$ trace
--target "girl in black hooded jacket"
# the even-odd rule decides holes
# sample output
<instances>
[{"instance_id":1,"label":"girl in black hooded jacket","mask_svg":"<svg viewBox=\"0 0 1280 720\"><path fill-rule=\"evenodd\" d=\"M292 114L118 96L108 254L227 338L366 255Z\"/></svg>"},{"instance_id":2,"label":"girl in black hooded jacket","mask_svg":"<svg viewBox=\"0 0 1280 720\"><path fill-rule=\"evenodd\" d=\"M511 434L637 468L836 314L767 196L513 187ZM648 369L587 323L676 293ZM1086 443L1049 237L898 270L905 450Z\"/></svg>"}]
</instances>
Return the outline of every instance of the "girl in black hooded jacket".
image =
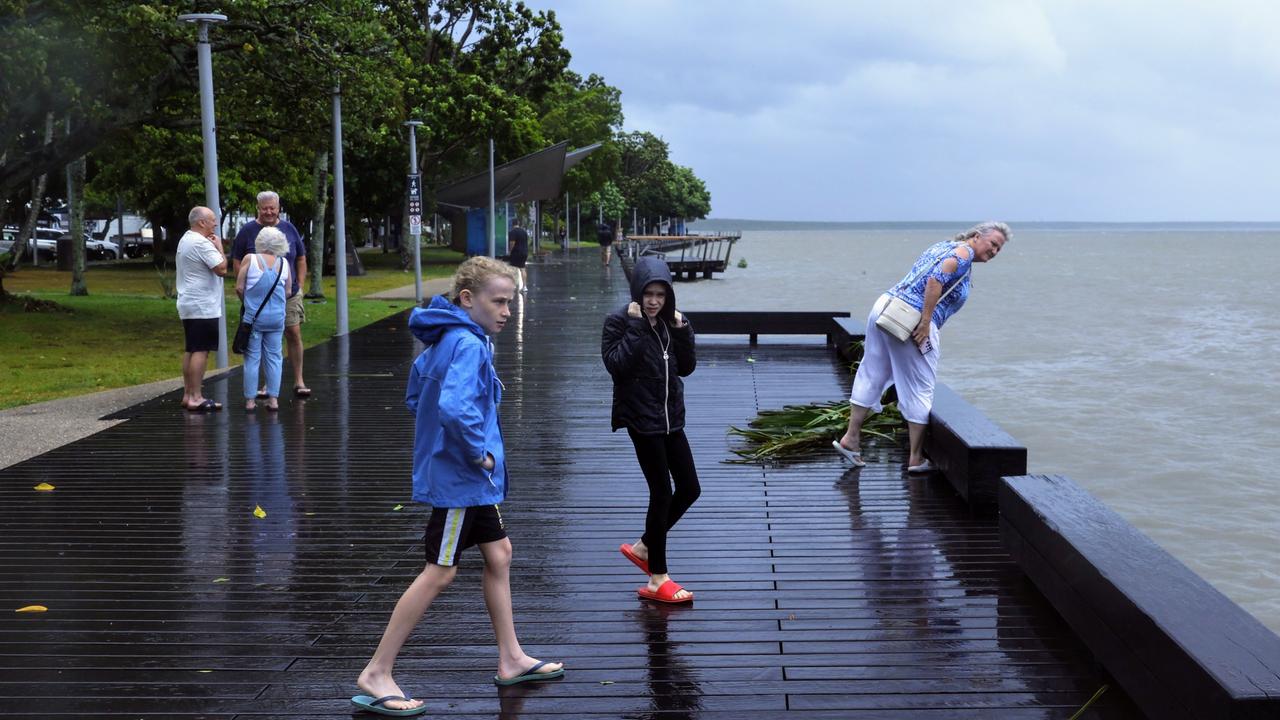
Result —
<instances>
[{"instance_id":1,"label":"girl in black hooded jacket","mask_svg":"<svg viewBox=\"0 0 1280 720\"><path fill-rule=\"evenodd\" d=\"M602 341L602 358L613 380L612 430L626 427L649 488L649 501L643 537L633 545L622 544L620 552L650 576L648 585L637 590L640 597L667 603L687 603L694 595L669 578L666 557L666 535L701 493L692 456L684 430L683 377L690 375L696 366L694 334L690 323L675 308L675 297L670 271L664 262L655 258L640 258L633 269L631 284L632 303L605 318Z\"/></svg>"}]
</instances>

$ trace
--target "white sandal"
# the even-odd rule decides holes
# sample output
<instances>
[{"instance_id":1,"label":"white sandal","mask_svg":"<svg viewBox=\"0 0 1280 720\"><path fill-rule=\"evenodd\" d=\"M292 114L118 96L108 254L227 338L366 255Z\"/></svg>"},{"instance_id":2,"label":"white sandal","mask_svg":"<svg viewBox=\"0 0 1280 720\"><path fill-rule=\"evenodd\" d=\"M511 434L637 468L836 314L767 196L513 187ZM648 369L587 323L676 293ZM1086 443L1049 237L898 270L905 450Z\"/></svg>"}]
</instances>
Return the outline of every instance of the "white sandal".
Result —
<instances>
[{"instance_id":1,"label":"white sandal","mask_svg":"<svg viewBox=\"0 0 1280 720\"><path fill-rule=\"evenodd\" d=\"M862 459L860 451L853 451L849 450L840 444L839 440L834 440L831 444L842 457L856 467L864 467L867 463Z\"/></svg>"}]
</instances>

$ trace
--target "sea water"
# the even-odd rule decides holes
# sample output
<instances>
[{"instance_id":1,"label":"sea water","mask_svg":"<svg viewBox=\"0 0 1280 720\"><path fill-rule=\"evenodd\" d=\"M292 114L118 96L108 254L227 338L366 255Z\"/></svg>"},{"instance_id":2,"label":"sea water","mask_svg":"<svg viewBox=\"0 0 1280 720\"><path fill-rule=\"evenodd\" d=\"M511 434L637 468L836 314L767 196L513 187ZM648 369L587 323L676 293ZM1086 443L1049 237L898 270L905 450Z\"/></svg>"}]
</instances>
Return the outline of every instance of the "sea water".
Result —
<instances>
[{"instance_id":1,"label":"sea water","mask_svg":"<svg viewBox=\"0 0 1280 720\"><path fill-rule=\"evenodd\" d=\"M1029 472L1068 475L1274 630L1280 632L1280 346L1280 315L1275 277L1280 259L1280 225L1111 225L1045 224L1013 225L1013 238L994 261L974 265L970 299L942 330L939 377L1029 449ZM905 274L924 247L964 228L964 224L790 225L743 229L727 271L713 280L679 284L676 295L682 310L845 310L861 323L876 298ZM699 223L698 231L734 229L733 221Z\"/></svg>"}]
</instances>

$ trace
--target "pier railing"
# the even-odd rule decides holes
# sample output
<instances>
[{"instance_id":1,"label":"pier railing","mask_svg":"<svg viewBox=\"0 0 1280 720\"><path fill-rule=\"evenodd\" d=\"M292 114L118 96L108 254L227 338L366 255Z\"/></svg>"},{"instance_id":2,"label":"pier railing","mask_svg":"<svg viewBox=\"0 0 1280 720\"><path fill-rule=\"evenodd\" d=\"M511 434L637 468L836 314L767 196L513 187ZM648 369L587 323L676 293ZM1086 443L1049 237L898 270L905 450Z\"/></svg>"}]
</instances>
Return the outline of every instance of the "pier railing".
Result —
<instances>
[{"instance_id":1,"label":"pier railing","mask_svg":"<svg viewBox=\"0 0 1280 720\"><path fill-rule=\"evenodd\" d=\"M638 235L626 236L619 247L619 256L626 269L642 256L655 256L665 260L675 279L694 280L699 275L708 280L717 272L724 272L728 265L734 244L741 238L740 233L719 233L715 234L694 234L675 236L658 236Z\"/></svg>"}]
</instances>

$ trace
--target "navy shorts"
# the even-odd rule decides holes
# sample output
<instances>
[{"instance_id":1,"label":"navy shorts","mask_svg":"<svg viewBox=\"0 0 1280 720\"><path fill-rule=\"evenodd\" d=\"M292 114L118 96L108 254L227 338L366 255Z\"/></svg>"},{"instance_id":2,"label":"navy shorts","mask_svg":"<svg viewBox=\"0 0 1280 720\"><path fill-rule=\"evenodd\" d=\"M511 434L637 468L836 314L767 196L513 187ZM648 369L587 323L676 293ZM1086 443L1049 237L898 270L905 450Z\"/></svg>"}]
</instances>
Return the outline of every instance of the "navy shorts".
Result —
<instances>
[{"instance_id":1,"label":"navy shorts","mask_svg":"<svg viewBox=\"0 0 1280 720\"><path fill-rule=\"evenodd\" d=\"M199 319L182 319L185 337L185 351L189 353L216 351L219 344L218 330L221 318L203 318Z\"/></svg>"},{"instance_id":2,"label":"navy shorts","mask_svg":"<svg viewBox=\"0 0 1280 720\"><path fill-rule=\"evenodd\" d=\"M452 567L457 564L463 550L472 546L501 540L507 536L501 514L496 504L461 508L433 508L424 535L426 563Z\"/></svg>"}]
</instances>

